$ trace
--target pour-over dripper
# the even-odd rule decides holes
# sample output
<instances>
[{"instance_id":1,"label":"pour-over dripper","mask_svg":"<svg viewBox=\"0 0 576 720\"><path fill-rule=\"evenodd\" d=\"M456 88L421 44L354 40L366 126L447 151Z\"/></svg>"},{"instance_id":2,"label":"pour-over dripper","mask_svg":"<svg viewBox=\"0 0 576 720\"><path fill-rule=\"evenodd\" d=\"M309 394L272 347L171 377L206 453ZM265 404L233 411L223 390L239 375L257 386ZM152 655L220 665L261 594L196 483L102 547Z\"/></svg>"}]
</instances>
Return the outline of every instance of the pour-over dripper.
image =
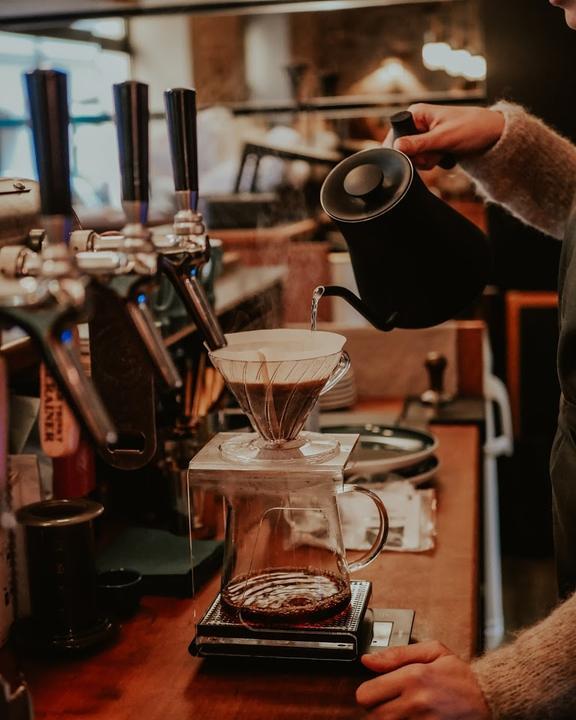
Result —
<instances>
[{"instance_id":1,"label":"pour-over dripper","mask_svg":"<svg viewBox=\"0 0 576 720\"><path fill-rule=\"evenodd\" d=\"M349 357L341 351L346 339L334 333L304 330L277 329L237 333L226 336L229 345L209 353L213 364L220 371L243 411L249 416L257 435L240 435L222 444L221 451L225 457L242 461L268 461L272 460L295 461L305 458L316 463L333 456L338 450L338 440L322 434L303 432L303 428L319 396L340 380L349 367Z\"/></svg>"}]
</instances>

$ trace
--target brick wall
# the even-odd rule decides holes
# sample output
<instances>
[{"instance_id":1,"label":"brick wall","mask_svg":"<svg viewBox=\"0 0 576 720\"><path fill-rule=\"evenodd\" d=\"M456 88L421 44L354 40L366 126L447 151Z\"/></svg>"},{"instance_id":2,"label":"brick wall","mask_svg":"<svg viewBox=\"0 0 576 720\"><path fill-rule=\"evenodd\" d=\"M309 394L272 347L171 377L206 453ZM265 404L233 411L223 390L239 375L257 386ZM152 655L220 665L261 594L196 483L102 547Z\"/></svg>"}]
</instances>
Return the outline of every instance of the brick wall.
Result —
<instances>
[{"instance_id":1,"label":"brick wall","mask_svg":"<svg viewBox=\"0 0 576 720\"><path fill-rule=\"evenodd\" d=\"M194 82L201 105L247 100L244 70L244 35L243 24L244 20L242 16L194 16L191 23Z\"/></svg>"}]
</instances>

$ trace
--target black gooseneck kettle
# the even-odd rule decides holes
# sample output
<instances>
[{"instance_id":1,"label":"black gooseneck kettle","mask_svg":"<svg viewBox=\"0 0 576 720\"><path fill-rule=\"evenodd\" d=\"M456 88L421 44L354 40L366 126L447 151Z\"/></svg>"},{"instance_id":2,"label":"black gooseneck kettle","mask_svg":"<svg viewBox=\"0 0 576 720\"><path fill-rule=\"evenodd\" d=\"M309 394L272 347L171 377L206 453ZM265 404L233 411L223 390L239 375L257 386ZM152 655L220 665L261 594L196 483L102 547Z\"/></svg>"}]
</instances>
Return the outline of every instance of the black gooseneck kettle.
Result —
<instances>
[{"instance_id":1,"label":"black gooseneck kettle","mask_svg":"<svg viewBox=\"0 0 576 720\"><path fill-rule=\"evenodd\" d=\"M491 251L487 239L480 229L428 190L408 157L395 149L377 148L362 151L344 160L332 170L321 188L321 205L342 233L347 243L360 297L340 286L325 286L323 295L343 297L377 329L420 328L436 325L454 317L478 297L489 279L492 263ZM410 113L403 112L392 118L395 136L418 133ZM448 157L443 159L445 168L452 163Z\"/></svg>"}]
</instances>

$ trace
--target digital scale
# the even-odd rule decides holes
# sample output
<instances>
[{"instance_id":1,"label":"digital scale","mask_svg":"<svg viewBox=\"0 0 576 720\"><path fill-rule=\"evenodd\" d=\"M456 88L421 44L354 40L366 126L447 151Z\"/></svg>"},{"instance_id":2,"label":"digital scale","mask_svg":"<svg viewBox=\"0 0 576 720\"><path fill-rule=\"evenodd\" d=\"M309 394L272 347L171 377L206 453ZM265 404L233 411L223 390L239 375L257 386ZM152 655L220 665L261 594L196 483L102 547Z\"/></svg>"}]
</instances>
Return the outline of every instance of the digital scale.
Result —
<instances>
[{"instance_id":1,"label":"digital scale","mask_svg":"<svg viewBox=\"0 0 576 720\"><path fill-rule=\"evenodd\" d=\"M238 617L224 608L218 595L198 624L196 636L188 648L192 655L206 657L240 657L354 662L363 654L409 643L414 619L414 610L384 610L368 608L371 592L371 583L367 581L351 581L351 606L337 615L317 623L286 626L265 626L248 625L240 621Z\"/></svg>"}]
</instances>

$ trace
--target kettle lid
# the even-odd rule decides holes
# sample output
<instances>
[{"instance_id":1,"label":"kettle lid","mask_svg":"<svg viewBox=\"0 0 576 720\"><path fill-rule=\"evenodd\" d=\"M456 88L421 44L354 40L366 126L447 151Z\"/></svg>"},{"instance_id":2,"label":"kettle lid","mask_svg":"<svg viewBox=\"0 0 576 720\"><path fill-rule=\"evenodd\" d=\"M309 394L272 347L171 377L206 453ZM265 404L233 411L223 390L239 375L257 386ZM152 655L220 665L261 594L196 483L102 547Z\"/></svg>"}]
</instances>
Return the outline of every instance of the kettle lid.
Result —
<instances>
[{"instance_id":1,"label":"kettle lid","mask_svg":"<svg viewBox=\"0 0 576 720\"><path fill-rule=\"evenodd\" d=\"M410 187L414 174L412 163L403 153L389 148L374 148L357 153L338 164L330 173L322 186L320 201L325 212L334 219L346 222L358 222L376 217L386 212L399 202Z\"/></svg>"}]
</instances>

